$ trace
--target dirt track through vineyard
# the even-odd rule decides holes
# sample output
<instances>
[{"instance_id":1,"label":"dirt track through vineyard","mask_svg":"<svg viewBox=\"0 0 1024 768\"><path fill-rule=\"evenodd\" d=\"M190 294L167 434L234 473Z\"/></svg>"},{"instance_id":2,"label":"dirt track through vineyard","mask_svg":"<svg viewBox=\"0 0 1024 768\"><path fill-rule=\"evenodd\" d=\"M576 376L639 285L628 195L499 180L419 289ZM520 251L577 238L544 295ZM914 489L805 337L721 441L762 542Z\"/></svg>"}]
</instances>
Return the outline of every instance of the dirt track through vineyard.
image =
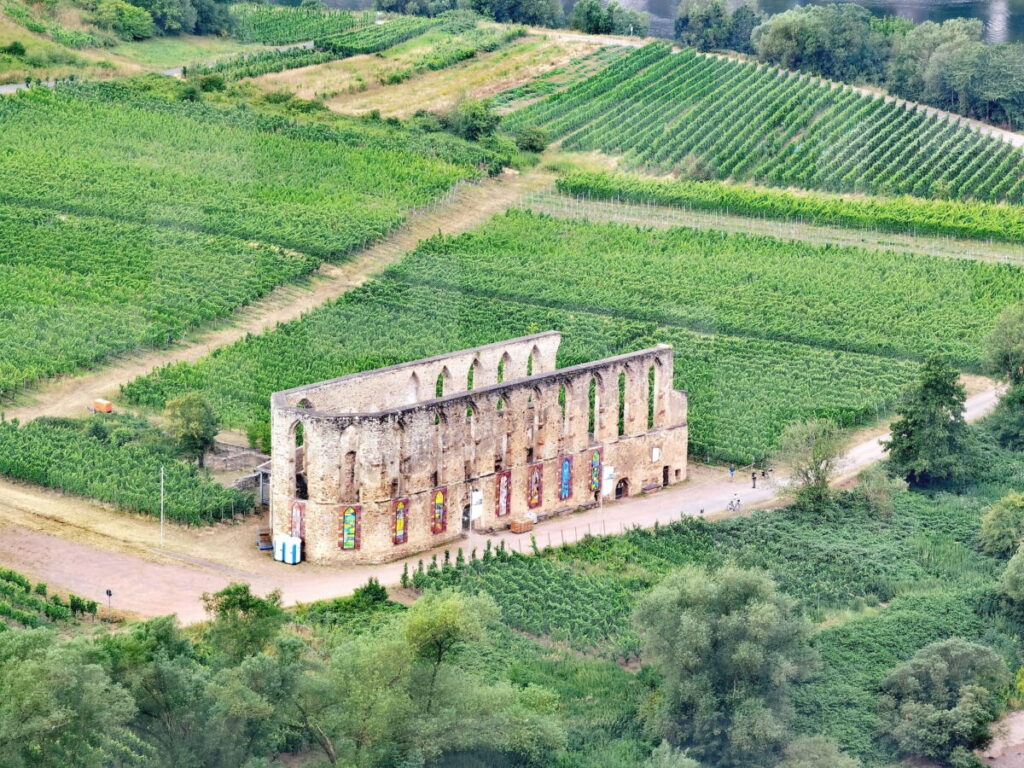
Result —
<instances>
[{"instance_id":1,"label":"dirt track through vineyard","mask_svg":"<svg viewBox=\"0 0 1024 768\"><path fill-rule=\"evenodd\" d=\"M482 181L460 185L446 199L410 216L406 224L376 244L356 254L350 261L338 265L323 264L307 285L291 284L277 288L261 300L236 312L219 328L194 333L170 348L117 359L94 372L56 378L25 396L32 401L3 409L8 419L17 418L24 421L43 416L82 416L94 398L117 396L120 386L169 363L195 361L217 349L240 340L250 333L257 334L294 319L360 285L400 258L420 240L438 233L455 234L470 230L514 204L525 194L540 191L552 185L554 176L545 171L534 169L522 174L506 173Z\"/></svg>"}]
</instances>

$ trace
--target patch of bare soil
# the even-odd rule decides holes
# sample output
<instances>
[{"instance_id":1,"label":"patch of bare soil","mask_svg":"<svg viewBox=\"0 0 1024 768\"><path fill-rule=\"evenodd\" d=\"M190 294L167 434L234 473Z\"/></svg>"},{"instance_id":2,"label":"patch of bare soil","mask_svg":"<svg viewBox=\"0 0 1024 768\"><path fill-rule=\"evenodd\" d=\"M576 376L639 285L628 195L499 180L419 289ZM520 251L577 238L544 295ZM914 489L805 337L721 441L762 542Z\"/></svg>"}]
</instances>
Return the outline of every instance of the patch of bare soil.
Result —
<instances>
[{"instance_id":1,"label":"patch of bare soil","mask_svg":"<svg viewBox=\"0 0 1024 768\"><path fill-rule=\"evenodd\" d=\"M990 746L979 755L984 763L995 768L1024 768L1024 710L1019 710L1009 713L991 727L991 732L995 735Z\"/></svg>"}]
</instances>

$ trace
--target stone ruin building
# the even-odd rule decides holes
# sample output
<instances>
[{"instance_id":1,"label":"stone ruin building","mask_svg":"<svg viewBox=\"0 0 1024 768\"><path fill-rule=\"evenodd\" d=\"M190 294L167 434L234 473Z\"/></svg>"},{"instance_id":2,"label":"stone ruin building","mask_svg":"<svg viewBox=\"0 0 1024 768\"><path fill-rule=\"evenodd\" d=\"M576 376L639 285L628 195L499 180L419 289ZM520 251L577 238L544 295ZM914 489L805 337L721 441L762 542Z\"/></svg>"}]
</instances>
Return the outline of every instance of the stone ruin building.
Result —
<instances>
[{"instance_id":1,"label":"stone ruin building","mask_svg":"<svg viewBox=\"0 0 1024 768\"><path fill-rule=\"evenodd\" d=\"M589 363L556 370L560 333L551 331L281 391L272 395L272 451L269 501L273 535L301 536L306 559L323 564L374 563L400 558L459 538L465 531L498 529L597 504L605 498L629 496L686 479L687 435L686 393L672 389L673 349L666 344Z\"/></svg>"}]
</instances>

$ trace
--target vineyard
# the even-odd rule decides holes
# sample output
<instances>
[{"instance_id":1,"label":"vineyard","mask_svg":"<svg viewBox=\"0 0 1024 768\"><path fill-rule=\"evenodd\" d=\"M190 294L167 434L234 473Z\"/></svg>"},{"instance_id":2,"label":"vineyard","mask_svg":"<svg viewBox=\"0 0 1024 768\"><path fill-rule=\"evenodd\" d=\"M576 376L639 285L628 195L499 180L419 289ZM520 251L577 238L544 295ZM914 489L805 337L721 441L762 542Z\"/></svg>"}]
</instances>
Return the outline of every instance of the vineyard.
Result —
<instances>
[{"instance_id":1,"label":"vineyard","mask_svg":"<svg viewBox=\"0 0 1024 768\"><path fill-rule=\"evenodd\" d=\"M913 255L826 246L819 247L771 238L686 229L646 230L621 225L562 220L525 211L513 211L494 219L473 234L429 240L388 273L404 280L491 297L688 328L693 331L805 344L823 348L915 359L942 352L966 367L978 365L980 344L1001 307L1024 299L1024 273L1012 266L923 258Z\"/></svg>"},{"instance_id":2,"label":"vineyard","mask_svg":"<svg viewBox=\"0 0 1024 768\"><path fill-rule=\"evenodd\" d=\"M383 123L337 118L335 125L302 125L252 111L223 112L203 104L163 102L120 84L90 84L51 92L43 88L0 99L0 176L0 223L6 236L0 246L0 302L12 311L0 315L0 397L6 397L22 385L127 351L170 343L192 327L227 314L281 284L309 274L323 259L338 260L401 224L409 210L431 202L461 180L478 176L480 164L497 167L493 154L448 135L411 133Z\"/></svg>"},{"instance_id":3,"label":"vineyard","mask_svg":"<svg viewBox=\"0 0 1024 768\"><path fill-rule=\"evenodd\" d=\"M977 367L981 340L999 309L1024 297L1024 276L1016 267L781 241L769 238L679 229L664 231L554 219L521 210L497 217L476 232L454 238L432 238L373 283L272 332L244 340L198 362L171 365L122 388L130 402L157 408L182 391L204 391L227 424L265 436L268 398L272 391L551 328L564 332L559 365L571 365L666 341L676 347L675 387L688 390L691 451L697 456L747 462L765 458L785 424L810 416L826 416L849 428L883 417L915 374L919 360L934 352L955 356L962 366Z\"/></svg>"},{"instance_id":4,"label":"vineyard","mask_svg":"<svg viewBox=\"0 0 1024 768\"><path fill-rule=\"evenodd\" d=\"M299 47L240 55L187 70L190 76L218 75L228 80L235 80L320 64L372 51L355 49L366 44L375 52L387 49L434 30L441 38L424 53L414 58L405 66L382 73L379 78L383 85L400 83L419 73L443 69L475 56L478 52L491 52L525 35L525 27L465 29L466 20L443 16L424 26L421 19L403 17L378 25L357 28L345 34L318 40L313 47Z\"/></svg>"},{"instance_id":5,"label":"vineyard","mask_svg":"<svg viewBox=\"0 0 1024 768\"><path fill-rule=\"evenodd\" d=\"M146 347L166 345L192 327L226 315L277 286L311 272L320 262L311 257L230 237L155 226L95 216L72 216L34 207L0 204L0 225L5 235L0 241L0 305L17 310L0 316L0 398L11 395L27 383L95 363L111 356Z\"/></svg>"},{"instance_id":6,"label":"vineyard","mask_svg":"<svg viewBox=\"0 0 1024 768\"><path fill-rule=\"evenodd\" d=\"M316 49L333 54L340 58L362 54L376 53L422 34L443 22L439 19L430 19L421 17L403 16L388 20L384 23L360 28L315 40L314 45Z\"/></svg>"},{"instance_id":7,"label":"vineyard","mask_svg":"<svg viewBox=\"0 0 1024 768\"><path fill-rule=\"evenodd\" d=\"M165 513L168 519L192 525L208 524L251 510L253 503L252 496L219 485L194 466L178 460L163 433L143 422L126 417L94 416L82 420L41 418L20 426L15 422L0 422L0 474L114 504L127 511L156 515L160 513L160 475L163 468L165 477Z\"/></svg>"},{"instance_id":8,"label":"vineyard","mask_svg":"<svg viewBox=\"0 0 1024 768\"><path fill-rule=\"evenodd\" d=\"M259 4L240 4L230 7L235 23L234 35L243 42L281 45L306 41L343 32L353 27L373 23L372 14L314 8Z\"/></svg>"},{"instance_id":9,"label":"vineyard","mask_svg":"<svg viewBox=\"0 0 1024 768\"><path fill-rule=\"evenodd\" d=\"M480 28L442 40L425 53L413 59L408 65L381 75L380 82L385 85L400 83L422 72L445 69L458 63L474 57L479 53L493 52L503 46L526 35L526 27L514 26L509 28Z\"/></svg>"},{"instance_id":10,"label":"vineyard","mask_svg":"<svg viewBox=\"0 0 1024 768\"><path fill-rule=\"evenodd\" d=\"M751 180L774 186L797 186L834 191L1021 203L1024 199L1024 155L1009 143L917 109L860 93L847 87L753 63L702 55L688 49L674 56L664 44L652 44L615 63L597 75L507 116L504 125L510 132L527 125L541 126L570 150L597 150L624 156L626 165L661 172L683 170L708 174L718 179Z\"/></svg>"},{"instance_id":11,"label":"vineyard","mask_svg":"<svg viewBox=\"0 0 1024 768\"><path fill-rule=\"evenodd\" d=\"M976 202L926 200L907 196L897 198L851 197L808 192L796 192L711 181L663 180L621 173L575 172L558 178L556 184L559 191L578 198L673 206L688 209L802 222L817 225L847 227L922 235L935 235L974 239L988 239L1014 243L1024 242L1024 210L1017 206Z\"/></svg>"},{"instance_id":12,"label":"vineyard","mask_svg":"<svg viewBox=\"0 0 1024 768\"><path fill-rule=\"evenodd\" d=\"M99 606L95 601L83 599L71 593L65 601L57 594L48 594L47 584L41 582L34 585L28 578L18 572L5 568L0 568L0 632L10 627L31 628L66 624L76 617L88 614L95 617Z\"/></svg>"},{"instance_id":13,"label":"vineyard","mask_svg":"<svg viewBox=\"0 0 1024 768\"><path fill-rule=\"evenodd\" d=\"M689 392L690 451L696 456L746 462L765 458L785 424L811 416L826 416L849 428L882 418L914 375L918 360L935 351L955 355L963 366L978 366L980 342L998 310L1024 296L1024 275L1015 267L794 243L686 229L659 231L619 225L566 221L515 210L462 237L431 239L375 282L270 333L248 339L192 364L173 365L123 387L129 401L160 409L168 398L191 389L205 392L227 424L265 434L266 404L270 392L554 327L564 333L559 365L571 365L664 341L676 346L675 386Z\"/></svg>"}]
</instances>

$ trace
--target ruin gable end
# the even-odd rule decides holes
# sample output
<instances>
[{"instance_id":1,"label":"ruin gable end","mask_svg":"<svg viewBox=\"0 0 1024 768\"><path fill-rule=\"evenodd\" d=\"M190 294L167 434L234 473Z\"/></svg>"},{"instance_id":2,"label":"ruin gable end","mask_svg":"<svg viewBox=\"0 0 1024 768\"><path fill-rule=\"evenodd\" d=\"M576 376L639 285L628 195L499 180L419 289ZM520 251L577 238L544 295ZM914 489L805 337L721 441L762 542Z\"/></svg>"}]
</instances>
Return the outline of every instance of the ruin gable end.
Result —
<instances>
[{"instance_id":1,"label":"ruin gable end","mask_svg":"<svg viewBox=\"0 0 1024 768\"><path fill-rule=\"evenodd\" d=\"M672 388L673 349L666 344L560 370L555 367L561 333L550 331L277 392L271 398L272 443L270 505L272 533L303 538L305 559L324 564L376 563L401 558L457 539L470 529L481 531L504 528L515 522L537 520L676 483L686 478L687 436L687 394Z\"/></svg>"}]
</instances>

